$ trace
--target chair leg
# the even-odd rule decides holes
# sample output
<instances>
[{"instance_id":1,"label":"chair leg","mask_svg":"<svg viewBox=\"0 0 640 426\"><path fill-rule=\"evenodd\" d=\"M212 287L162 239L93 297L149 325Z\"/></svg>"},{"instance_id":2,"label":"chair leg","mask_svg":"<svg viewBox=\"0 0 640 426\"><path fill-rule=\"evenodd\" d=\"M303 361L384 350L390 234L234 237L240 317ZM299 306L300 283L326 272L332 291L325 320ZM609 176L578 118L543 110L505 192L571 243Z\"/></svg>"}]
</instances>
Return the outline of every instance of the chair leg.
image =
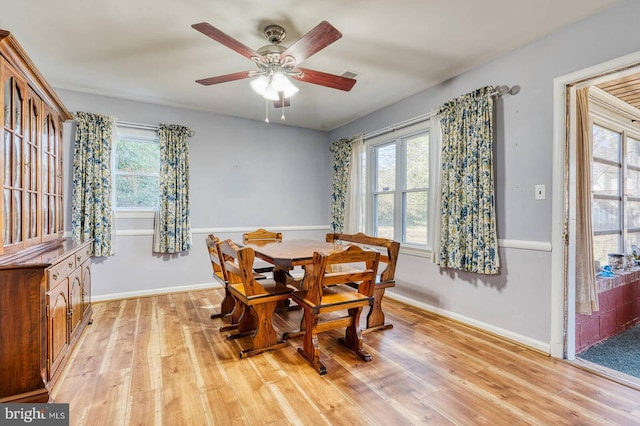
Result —
<instances>
[{"instance_id":1,"label":"chair leg","mask_svg":"<svg viewBox=\"0 0 640 426\"><path fill-rule=\"evenodd\" d=\"M393 328L393 324L385 324L385 316L382 309L382 301L385 292L385 288L375 288L373 296L374 296L374 300L372 305L367 316L367 325L365 330L362 330L362 333L365 334L374 331L388 329Z\"/></svg>"},{"instance_id":2,"label":"chair leg","mask_svg":"<svg viewBox=\"0 0 640 426\"><path fill-rule=\"evenodd\" d=\"M244 313L245 309L245 305L240 302L239 300L235 300L235 305L230 315L230 322L228 325L220 327L219 330L220 332L224 332L238 329L238 325Z\"/></svg>"},{"instance_id":3,"label":"chair leg","mask_svg":"<svg viewBox=\"0 0 640 426\"><path fill-rule=\"evenodd\" d=\"M360 315L362 311L362 307L352 308L348 309L349 315L351 317L351 321L345 330L345 338L339 338L340 343L354 351L359 357L365 361L371 361L372 359L371 355L363 349L363 345L362 334L359 325Z\"/></svg>"},{"instance_id":4,"label":"chair leg","mask_svg":"<svg viewBox=\"0 0 640 426\"><path fill-rule=\"evenodd\" d=\"M238 332L227 336L227 340L231 340L239 338L244 336L251 335L254 331L256 327L256 317L254 312L250 307L240 303L241 307L242 313L236 325Z\"/></svg>"},{"instance_id":5,"label":"chair leg","mask_svg":"<svg viewBox=\"0 0 640 426\"><path fill-rule=\"evenodd\" d=\"M310 311L305 311L304 319L305 323L305 332L303 342L303 347L296 350L307 360L320 375L323 375L327 373L326 367L324 365L320 360L320 354L316 328L318 321L318 315L313 315Z\"/></svg>"},{"instance_id":6,"label":"chair leg","mask_svg":"<svg viewBox=\"0 0 640 426\"><path fill-rule=\"evenodd\" d=\"M252 306L252 310L255 314L256 318L254 322L255 328L252 334L252 348L240 351L240 358L244 358L256 355L264 352L281 348L287 346L288 343L278 339L277 334L272 324L272 318L276 308L277 302L271 302Z\"/></svg>"},{"instance_id":7,"label":"chair leg","mask_svg":"<svg viewBox=\"0 0 640 426\"><path fill-rule=\"evenodd\" d=\"M223 299L221 303L220 312L216 314L215 313L211 314L211 319L220 318L231 314L234 308L235 304L235 300L226 287L225 288L225 294Z\"/></svg>"},{"instance_id":8,"label":"chair leg","mask_svg":"<svg viewBox=\"0 0 640 426\"><path fill-rule=\"evenodd\" d=\"M288 340L286 339L295 338L301 336L305 334L306 325L305 324L306 311L303 311L303 315L300 322L299 331L292 331L283 333L283 340ZM298 305L300 309L302 309L302 307Z\"/></svg>"}]
</instances>

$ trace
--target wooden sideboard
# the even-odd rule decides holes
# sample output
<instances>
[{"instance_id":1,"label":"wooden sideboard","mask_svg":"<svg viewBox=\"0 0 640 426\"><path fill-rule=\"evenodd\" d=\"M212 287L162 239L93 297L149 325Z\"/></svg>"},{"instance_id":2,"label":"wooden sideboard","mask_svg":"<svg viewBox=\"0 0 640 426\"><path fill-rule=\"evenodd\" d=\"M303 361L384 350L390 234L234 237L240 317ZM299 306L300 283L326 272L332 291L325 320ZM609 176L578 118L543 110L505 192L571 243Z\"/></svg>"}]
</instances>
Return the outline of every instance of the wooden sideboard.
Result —
<instances>
[{"instance_id":1,"label":"wooden sideboard","mask_svg":"<svg viewBox=\"0 0 640 426\"><path fill-rule=\"evenodd\" d=\"M75 244L69 240L51 242L29 254L0 260L0 402L47 402L52 388L59 377L68 355L85 326L91 321L91 243Z\"/></svg>"},{"instance_id":2,"label":"wooden sideboard","mask_svg":"<svg viewBox=\"0 0 640 426\"><path fill-rule=\"evenodd\" d=\"M53 385L59 377L74 343L91 317L91 243L76 244L62 238L64 230L62 138L63 122L72 116L11 33L0 29L0 191L0 333L0 402L47 402Z\"/></svg>"}]
</instances>

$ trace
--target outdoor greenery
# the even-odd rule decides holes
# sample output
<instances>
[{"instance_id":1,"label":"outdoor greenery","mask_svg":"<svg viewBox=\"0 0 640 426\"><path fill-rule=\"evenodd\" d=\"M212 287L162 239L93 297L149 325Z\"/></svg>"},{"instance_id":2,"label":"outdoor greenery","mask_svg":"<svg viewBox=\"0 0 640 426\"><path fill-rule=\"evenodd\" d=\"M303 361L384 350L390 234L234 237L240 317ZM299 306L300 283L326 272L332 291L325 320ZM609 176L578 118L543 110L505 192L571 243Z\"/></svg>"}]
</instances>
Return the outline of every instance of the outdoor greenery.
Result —
<instances>
[{"instance_id":1,"label":"outdoor greenery","mask_svg":"<svg viewBox=\"0 0 640 426\"><path fill-rule=\"evenodd\" d=\"M422 245L427 245L427 223L429 176L429 137L427 132L376 147L375 152L377 178L374 190L375 227L376 235L386 238L399 239L394 226L396 214L402 213L401 222L405 232L401 237L401 242Z\"/></svg>"},{"instance_id":2,"label":"outdoor greenery","mask_svg":"<svg viewBox=\"0 0 640 426\"><path fill-rule=\"evenodd\" d=\"M114 180L115 192L115 208L142 208L155 209L158 201L160 160L159 151L159 144L155 141L121 139L116 142Z\"/></svg>"}]
</instances>

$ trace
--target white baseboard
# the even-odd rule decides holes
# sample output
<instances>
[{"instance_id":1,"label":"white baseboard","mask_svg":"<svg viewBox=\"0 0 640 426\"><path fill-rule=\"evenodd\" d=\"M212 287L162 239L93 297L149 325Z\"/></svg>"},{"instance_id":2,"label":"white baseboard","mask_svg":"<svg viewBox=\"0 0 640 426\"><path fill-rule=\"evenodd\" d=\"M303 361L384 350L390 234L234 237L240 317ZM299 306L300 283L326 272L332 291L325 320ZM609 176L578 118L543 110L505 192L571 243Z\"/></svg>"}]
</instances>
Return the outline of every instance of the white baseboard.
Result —
<instances>
[{"instance_id":1,"label":"white baseboard","mask_svg":"<svg viewBox=\"0 0 640 426\"><path fill-rule=\"evenodd\" d=\"M222 288L221 284L217 282L212 282L208 283L196 284L191 285L159 288L137 291L107 294L95 296L92 296L91 301L94 302L101 302L115 300L150 296L189 291L208 289Z\"/></svg>"},{"instance_id":2,"label":"white baseboard","mask_svg":"<svg viewBox=\"0 0 640 426\"><path fill-rule=\"evenodd\" d=\"M461 315L424 303L387 291L384 296L401 302L469 325L491 333L532 348L542 352L546 354L550 354L550 344L535 340L476 320L465 316ZM218 288L222 288L221 284L217 282L208 282L210 283L195 284L191 285L159 288L139 291L106 294L104 295L92 296L92 302L102 302L114 300L133 298L166 294L179 292Z\"/></svg>"},{"instance_id":3,"label":"white baseboard","mask_svg":"<svg viewBox=\"0 0 640 426\"><path fill-rule=\"evenodd\" d=\"M384 296L401 302L460 322L496 335L542 352L546 354L550 354L550 344L535 340L489 324L487 324L465 316L424 303L387 291Z\"/></svg>"}]
</instances>

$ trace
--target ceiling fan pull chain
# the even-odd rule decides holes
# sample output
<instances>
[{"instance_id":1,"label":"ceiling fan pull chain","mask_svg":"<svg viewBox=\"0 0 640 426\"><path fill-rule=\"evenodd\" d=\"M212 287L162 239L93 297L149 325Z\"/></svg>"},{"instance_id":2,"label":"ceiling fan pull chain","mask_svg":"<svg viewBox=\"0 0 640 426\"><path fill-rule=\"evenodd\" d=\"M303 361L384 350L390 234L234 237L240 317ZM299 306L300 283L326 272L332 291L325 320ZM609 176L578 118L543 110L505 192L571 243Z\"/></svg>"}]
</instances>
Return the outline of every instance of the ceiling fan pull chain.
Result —
<instances>
[{"instance_id":1,"label":"ceiling fan pull chain","mask_svg":"<svg viewBox=\"0 0 640 426\"><path fill-rule=\"evenodd\" d=\"M281 108L282 112L281 119L283 122L285 119L285 112L284 107L285 103L285 99L286 98L282 97Z\"/></svg>"},{"instance_id":2,"label":"ceiling fan pull chain","mask_svg":"<svg viewBox=\"0 0 640 426\"><path fill-rule=\"evenodd\" d=\"M265 123L269 123L268 112L268 99L265 99Z\"/></svg>"}]
</instances>

